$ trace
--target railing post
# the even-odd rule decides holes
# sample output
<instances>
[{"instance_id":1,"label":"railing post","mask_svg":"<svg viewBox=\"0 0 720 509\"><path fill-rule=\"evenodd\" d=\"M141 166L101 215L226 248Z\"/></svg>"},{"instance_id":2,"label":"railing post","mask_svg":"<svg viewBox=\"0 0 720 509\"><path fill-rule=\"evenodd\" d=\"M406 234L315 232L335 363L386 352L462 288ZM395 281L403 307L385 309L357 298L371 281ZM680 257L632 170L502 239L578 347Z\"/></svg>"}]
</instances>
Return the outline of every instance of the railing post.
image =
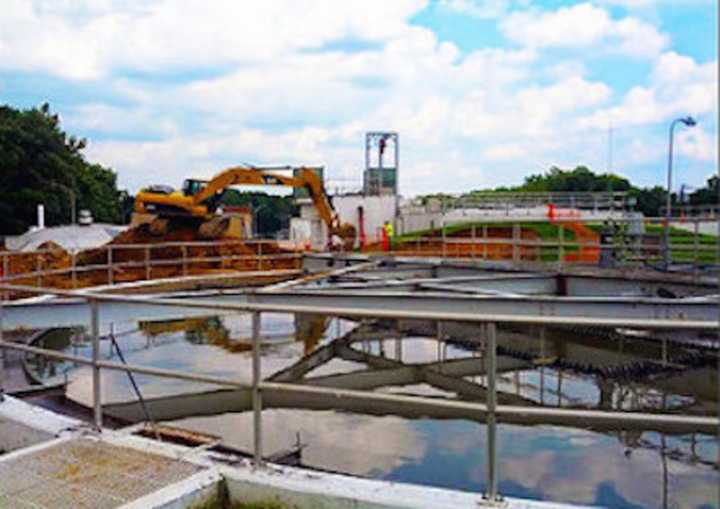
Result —
<instances>
[{"instance_id":1,"label":"railing post","mask_svg":"<svg viewBox=\"0 0 720 509\"><path fill-rule=\"evenodd\" d=\"M483 260L487 261L488 251L488 230L487 225L483 225L482 229L483 247Z\"/></svg>"},{"instance_id":2,"label":"railing post","mask_svg":"<svg viewBox=\"0 0 720 509\"><path fill-rule=\"evenodd\" d=\"M257 270L260 271L262 270L262 241L260 241L258 245L258 252L257 250L258 256L258 266Z\"/></svg>"},{"instance_id":3,"label":"railing post","mask_svg":"<svg viewBox=\"0 0 720 509\"><path fill-rule=\"evenodd\" d=\"M188 246L184 245L181 247L182 257L182 270L183 276L187 276L188 274L187 257L187 247Z\"/></svg>"},{"instance_id":4,"label":"railing post","mask_svg":"<svg viewBox=\"0 0 720 509\"><path fill-rule=\"evenodd\" d=\"M560 367L557 371L557 384L556 388L557 398L557 407L560 408L562 407L562 370Z\"/></svg>"},{"instance_id":5,"label":"railing post","mask_svg":"<svg viewBox=\"0 0 720 509\"><path fill-rule=\"evenodd\" d=\"M252 368L252 387L253 421L254 453L254 462L256 467L262 466L262 456L263 458L262 445L262 397L259 386L261 379L260 346L261 338L260 339L261 319L260 312L254 311L252 314L252 335L253 345Z\"/></svg>"},{"instance_id":6,"label":"railing post","mask_svg":"<svg viewBox=\"0 0 720 509\"><path fill-rule=\"evenodd\" d=\"M476 227L474 223L471 228L472 248L471 255L471 257L474 261L476 255L475 251L476 247Z\"/></svg>"},{"instance_id":7,"label":"railing post","mask_svg":"<svg viewBox=\"0 0 720 509\"><path fill-rule=\"evenodd\" d=\"M93 405L94 425L99 432L102 428L102 422L103 418L102 413L100 367L96 364L99 360L100 352L99 315L99 308L97 300L91 298L90 303L91 317L92 360L93 364L92 369Z\"/></svg>"},{"instance_id":8,"label":"railing post","mask_svg":"<svg viewBox=\"0 0 720 509\"><path fill-rule=\"evenodd\" d=\"M113 284L113 262L112 249L112 245L107 245L107 253L108 275L108 284L111 285Z\"/></svg>"},{"instance_id":9,"label":"railing post","mask_svg":"<svg viewBox=\"0 0 720 509\"><path fill-rule=\"evenodd\" d=\"M562 223L558 223L558 269L562 269L564 264L564 257L565 253L564 251L565 243L564 226Z\"/></svg>"},{"instance_id":10,"label":"railing post","mask_svg":"<svg viewBox=\"0 0 720 509\"><path fill-rule=\"evenodd\" d=\"M515 223L512 228L512 260L514 264L519 263L519 248L518 244L520 240L520 236L519 234L520 230L519 225Z\"/></svg>"},{"instance_id":11,"label":"railing post","mask_svg":"<svg viewBox=\"0 0 720 509\"><path fill-rule=\"evenodd\" d=\"M4 401L5 385L5 378L6 350L4 347L0 347L0 402ZM4 341L4 324L5 302L5 292L0 293L0 343ZM4 277L6 277L7 273L4 273Z\"/></svg>"},{"instance_id":12,"label":"railing post","mask_svg":"<svg viewBox=\"0 0 720 509\"><path fill-rule=\"evenodd\" d=\"M4 278L8 278L10 276L9 271L9 256L6 252L3 255L3 276Z\"/></svg>"},{"instance_id":13,"label":"railing post","mask_svg":"<svg viewBox=\"0 0 720 509\"><path fill-rule=\"evenodd\" d=\"M77 283L76 262L76 255L75 251L71 251L71 277L72 287L73 289L77 288Z\"/></svg>"},{"instance_id":14,"label":"railing post","mask_svg":"<svg viewBox=\"0 0 720 509\"><path fill-rule=\"evenodd\" d=\"M699 274L699 222L699 218L695 217L694 221L693 258L693 269L694 277L697 278Z\"/></svg>"},{"instance_id":15,"label":"railing post","mask_svg":"<svg viewBox=\"0 0 720 509\"><path fill-rule=\"evenodd\" d=\"M544 405L544 369L546 354L546 347L545 343L546 337L546 327L542 324L539 329L540 351L540 358L544 361L540 366L540 399L541 405Z\"/></svg>"},{"instance_id":16,"label":"railing post","mask_svg":"<svg viewBox=\"0 0 720 509\"><path fill-rule=\"evenodd\" d=\"M442 259L444 260L446 257L446 240L445 227L445 223L443 219L441 230L442 248Z\"/></svg>"},{"instance_id":17,"label":"railing post","mask_svg":"<svg viewBox=\"0 0 720 509\"><path fill-rule=\"evenodd\" d=\"M496 339L497 330L494 322L486 323L486 347L487 399L486 405L487 407L487 484L485 498L491 502L495 502L499 500L497 489L496 429Z\"/></svg>"},{"instance_id":18,"label":"railing post","mask_svg":"<svg viewBox=\"0 0 720 509\"><path fill-rule=\"evenodd\" d=\"M37 278L36 282L38 287L42 287L42 262L41 255L37 253L36 258L36 266Z\"/></svg>"},{"instance_id":19,"label":"railing post","mask_svg":"<svg viewBox=\"0 0 720 509\"><path fill-rule=\"evenodd\" d=\"M151 279L151 275L150 254L150 246L146 246L145 249L145 264L146 280L150 280Z\"/></svg>"}]
</instances>

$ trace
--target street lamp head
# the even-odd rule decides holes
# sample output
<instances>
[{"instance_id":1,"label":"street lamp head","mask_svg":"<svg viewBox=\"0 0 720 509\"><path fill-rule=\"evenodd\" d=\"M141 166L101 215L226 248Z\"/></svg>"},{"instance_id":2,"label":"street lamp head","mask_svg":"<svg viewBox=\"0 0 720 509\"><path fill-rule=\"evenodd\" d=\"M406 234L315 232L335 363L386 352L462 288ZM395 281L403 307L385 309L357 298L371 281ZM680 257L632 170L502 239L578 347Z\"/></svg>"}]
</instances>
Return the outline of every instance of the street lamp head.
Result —
<instances>
[{"instance_id":1,"label":"street lamp head","mask_svg":"<svg viewBox=\"0 0 720 509\"><path fill-rule=\"evenodd\" d=\"M687 116L687 117L680 119L686 126L691 127L692 127L698 124L697 123L695 119L691 116Z\"/></svg>"}]
</instances>

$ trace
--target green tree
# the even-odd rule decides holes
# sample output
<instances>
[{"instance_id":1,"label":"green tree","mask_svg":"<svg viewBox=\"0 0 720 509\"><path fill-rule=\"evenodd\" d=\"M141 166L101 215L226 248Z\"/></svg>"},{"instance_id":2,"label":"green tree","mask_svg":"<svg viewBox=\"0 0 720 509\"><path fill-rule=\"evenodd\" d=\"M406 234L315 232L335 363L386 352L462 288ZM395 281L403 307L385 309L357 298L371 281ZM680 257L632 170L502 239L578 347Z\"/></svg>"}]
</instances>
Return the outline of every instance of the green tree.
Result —
<instances>
[{"instance_id":1,"label":"green tree","mask_svg":"<svg viewBox=\"0 0 720 509\"><path fill-rule=\"evenodd\" d=\"M87 162L82 154L86 141L70 136L61 129L58 115L51 112L48 104L44 104L39 108L20 110L7 106L0 107L0 190L2 197L0 201L0 234L20 234L36 221L36 209L38 204L45 204L47 225L69 223L71 214L71 193L77 197L77 209L89 209L97 221L118 222L122 220L123 193L117 189L116 173L100 165Z\"/></svg>"},{"instance_id":2,"label":"green tree","mask_svg":"<svg viewBox=\"0 0 720 509\"><path fill-rule=\"evenodd\" d=\"M272 236L282 229L289 228L290 218L297 213L298 209L294 202L292 196L285 196L269 195L263 192L242 192L235 189L228 189L222 197L221 203L225 205L248 206L254 211L254 218L257 222L257 232L262 236Z\"/></svg>"},{"instance_id":3,"label":"green tree","mask_svg":"<svg viewBox=\"0 0 720 509\"><path fill-rule=\"evenodd\" d=\"M532 174L525 178L523 185L471 191L462 196L470 196L494 192L604 192L613 191L626 192L632 197L636 198L636 210L641 212L647 217L659 217L666 200L666 192L663 187L639 188L635 186L627 179L614 174L597 174L585 166L578 166L572 170L566 170L553 166L547 172L539 174ZM718 176L712 176L707 181L707 186L697 190L690 195L690 203L694 205L711 205L718 204ZM422 198L436 197L451 198L441 194L433 194ZM678 198L674 193L671 197L673 203L677 203Z\"/></svg>"},{"instance_id":4,"label":"green tree","mask_svg":"<svg viewBox=\"0 0 720 509\"><path fill-rule=\"evenodd\" d=\"M594 192L617 191L628 191L631 187L630 182L625 178L612 174L596 174L585 166L579 166L572 170L564 170L553 166L547 173L534 175L525 178L524 184L513 190L517 191L546 192Z\"/></svg>"},{"instance_id":5,"label":"green tree","mask_svg":"<svg viewBox=\"0 0 720 509\"><path fill-rule=\"evenodd\" d=\"M655 186L651 188L633 188L630 192L630 196L636 198L637 202L635 207L637 211L642 212L645 217L660 217L661 208L665 206L667 194L665 188L659 186Z\"/></svg>"},{"instance_id":6,"label":"green tree","mask_svg":"<svg viewBox=\"0 0 720 509\"><path fill-rule=\"evenodd\" d=\"M698 189L690 195L690 203L695 206L704 205L717 205L719 201L718 190L718 176L714 175L707 180L707 186L702 188Z\"/></svg>"}]
</instances>

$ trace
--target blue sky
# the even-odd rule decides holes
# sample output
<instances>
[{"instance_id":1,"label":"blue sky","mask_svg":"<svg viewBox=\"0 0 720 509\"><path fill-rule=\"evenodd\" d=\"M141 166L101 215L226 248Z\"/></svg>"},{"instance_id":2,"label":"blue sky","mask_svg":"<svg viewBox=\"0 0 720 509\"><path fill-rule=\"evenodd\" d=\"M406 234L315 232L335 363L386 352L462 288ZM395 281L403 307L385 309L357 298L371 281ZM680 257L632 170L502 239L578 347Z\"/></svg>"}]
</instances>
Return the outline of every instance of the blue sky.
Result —
<instances>
[{"instance_id":1,"label":"blue sky","mask_svg":"<svg viewBox=\"0 0 720 509\"><path fill-rule=\"evenodd\" d=\"M361 181L365 130L397 130L401 141L400 168L401 193L408 195L439 191L454 192L519 183L528 173L583 164L598 170L611 169L643 185L662 184L666 162L667 126L677 116L693 114L700 125L677 131L677 184L701 185L717 167L717 2L713 0L363 0L310 0L143 2L128 0L5 0L0 25L0 102L23 108L49 101L70 133L88 138L87 158L114 167L122 185L133 191L152 182L178 185L186 176L209 176L231 163L326 165L332 187L356 188ZM612 127L612 165L608 159L608 131Z\"/></svg>"}]
</instances>

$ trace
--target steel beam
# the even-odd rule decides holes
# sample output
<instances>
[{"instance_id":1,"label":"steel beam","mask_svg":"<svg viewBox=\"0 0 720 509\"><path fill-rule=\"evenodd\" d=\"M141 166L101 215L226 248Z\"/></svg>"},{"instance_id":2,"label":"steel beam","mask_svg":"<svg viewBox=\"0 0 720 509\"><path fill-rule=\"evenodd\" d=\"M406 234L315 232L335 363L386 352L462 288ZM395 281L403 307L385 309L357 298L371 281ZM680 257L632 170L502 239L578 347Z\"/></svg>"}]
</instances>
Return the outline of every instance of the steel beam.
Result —
<instances>
[{"instance_id":1,"label":"steel beam","mask_svg":"<svg viewBox=\"0 0 720 509\"><path fill-rule=\"evenodd\" d=\"M570 325L651 329L714 330L718 328L717 299L601 298L454 295L429 293L344 292L340 291L312 292L303 291L217 295L178 299L112 295L94 292L41 289L45 293L95 299L103 303L103 318L115 322L132 319L185 316L227 313L247 311L304 313L361 318L396 318L476 322L518 323L542 325ZM81 301L56 306L41 303L21 306L6 305L6 327L42 327L55 318L59 321L55 325L78 325L75 315L86 305ZM11 291L32 291L32 287L0 286Z\"/></svg>"},{"instance_id":2,"label":"steel beam","mask_svg":"<svg viewBox=\"0 0 720 509\"><path fill-rule=\"evenodd\" d=\"M309 355L304 357L294 364L272 375L269 380L277 382L292 382L301 380L306 374L320 366L325 364L335 357L334 344L328 344L314 351Z\"/></svg>"},{"instance_id":3,"label":"steel beam","mask_svg":"<svg viewBox=\"0 0 720 509\"><path fill-rule=\"evenodd\" d=\"M465 418L481 421L487 417L487 408L484 404L407 396L268 382L260 382L259 387L263 392L265 408L274 407L329 409L367 412L372 415L394 414L410 417L433 417L441 419ZM499 421L518 424L550 424L562 426L589 427L598 430L647 430L683 433L690 432L715 433L720 422L718 418L630 412L615 412L498 405L496 411ZM159 421L197 415L210 415L235 411L246 411L252 406L251 393L252 387L241 381L203 375L196 375L177 371L104 361L98 361L97 365L102 368L241 388L246 391L217 391L193 395L186 394L146 401ZM92 359L3 341L0 346L87 365L93 365ZM113 416L119 408L131 409L137 406L137 416L143 417L142 411L136 403L108 406L114 409ZM208 394L217 394L222 400L222 406L218 407L208 399ZM163 403L155 407L157 400ZM207 398L207 404L200 403Z\"/></svg>"},{"instance_id":4,"label":"steel beam","mask_svg":"<svg viewBox=\"0 0 720 509\"><path fill-rule=\"evenodd\" d=\"M553 317L592 319L664 320L717 322L718 301L714 298L685 300L681 299L638 298L520 296L462 295L433 292L416 293L408 292L355 291L329 290L317 291L274 292L265 294L250 293L237 297L237 302L245 302L260 305L298 305L329 309L342 312L362 309L382 311L392 309L405 312L426 313L430 316L440 313L455 313L469 315L484 315L490 317L500 315L504 317L516 316ZM506 320L498 317L499 323Z\"/></svg>"},{"instance_id":5,"label":"steel beam","mask_svg":"<svg viewBox=\"0 0 720 509\"><path fill-rule=\"evenodd\" d=\"M431 289L435 287L447 291L473 293L484 293L488 292L495 293L539 294L550 295L557 293L557 279L554 275L531 274L492 274L479 276L466 276L439 278L425 277L421 278L389 279L382 277L362 282L343 282L321 287L297 287L299 291L326 290L373 290L399 292L423 289Z\"/></svg>"}]
</instances>

